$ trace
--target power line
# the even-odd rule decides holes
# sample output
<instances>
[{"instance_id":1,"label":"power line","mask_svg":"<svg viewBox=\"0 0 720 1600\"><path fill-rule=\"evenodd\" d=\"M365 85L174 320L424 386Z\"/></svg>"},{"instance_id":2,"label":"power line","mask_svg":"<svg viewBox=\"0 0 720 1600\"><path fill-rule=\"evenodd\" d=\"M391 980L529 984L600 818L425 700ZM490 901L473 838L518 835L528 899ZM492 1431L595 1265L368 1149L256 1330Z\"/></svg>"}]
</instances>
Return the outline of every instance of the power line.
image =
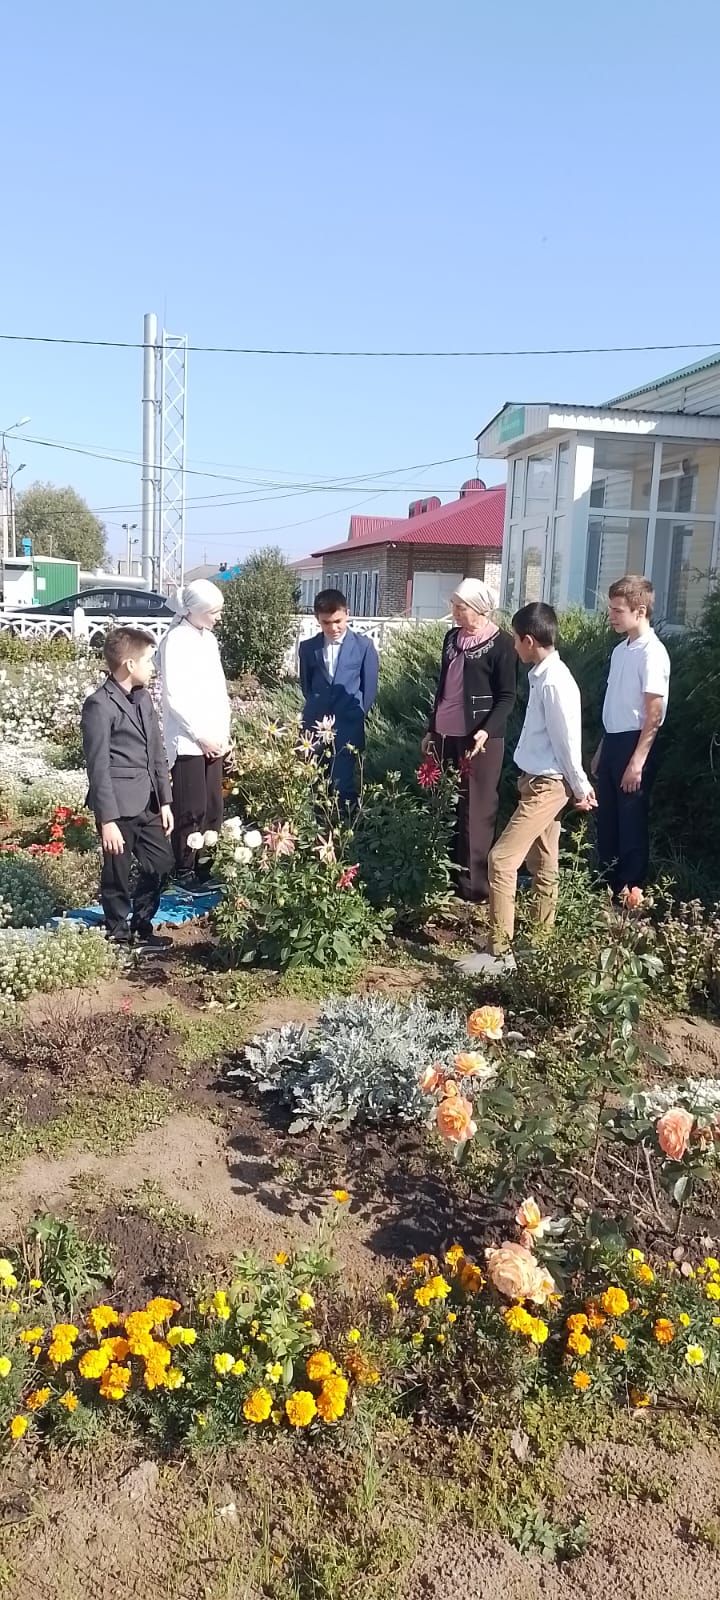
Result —
<instances>
[{"instance_id":1,"label":"power line","mask_svg":"<svg viewBox=\"0 0 720 1600\"><path fill-rule=\"evenodd\" d=\"M277 347L247 347L188 344L187 349L192 353L242 356L353 359L489 359L498 358L637 353L653 353L713 349L720 345L720 338L709 341L695 341L668 343L575 347L559 347L512 349L467 349L463 350L413 349L308 349ZM143 350L147 347L142 341L77 338L62 336L0 333L0 341L89 348Z\"/></svg>"}]
</instances>

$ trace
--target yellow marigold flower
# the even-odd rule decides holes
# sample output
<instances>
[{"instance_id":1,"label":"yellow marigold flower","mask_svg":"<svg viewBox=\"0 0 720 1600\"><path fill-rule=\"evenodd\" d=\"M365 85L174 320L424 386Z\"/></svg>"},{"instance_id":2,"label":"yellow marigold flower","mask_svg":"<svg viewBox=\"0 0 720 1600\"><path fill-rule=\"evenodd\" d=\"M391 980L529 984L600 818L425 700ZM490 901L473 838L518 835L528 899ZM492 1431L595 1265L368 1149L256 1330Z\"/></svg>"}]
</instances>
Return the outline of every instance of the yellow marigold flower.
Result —
<instances>
[{"instance_id":1,"label":"yellow marigold flower","mask_svg":"<svg viewBox=\"0 0 720 1600\"><path fill-rule=\"evenodd\" d=\"M508 1329L512 1332L527 1336L530 1334L533 1319L524 1306L518 1304L510 1306L503 1314L503 1318Z\"/></svg>"},{"instance_id":2,"label":"yellow marigold flower","mask_svg":"<svg viewBox=\"0 0 720 1600\"><path fill-rule=\"evenodd\" d=\"M712 1322L713 1326L720 1327L720 1317L713 1317Z\"/></svg>"},{"instance_id":3,"label":"yellow marigold flower","mask_svg":"<svg viewBox=\"0 0 720 1600\"><path fill-rule=\"evenodd\" d=\"M532 1325L529 1331L529 1336L532 1342L536 1345L542 1345L547 1341L549 1334L549 1329L547 1323L542 1319L534 1316L531 1320Z\"/></svg>"},{"instance_id":4,"label":"yellow marigold flower","mask_svg":"<svg viewBox=\"0 0 720 1600\"><path fill-rule=\"evenodd\" d=\"M121 1320L114 1308L108 1305L101 1304L92 1308L87 1314L86 1323L89 1329L97 1336L103 1333L107 1328L118 1325Z\"/></svg>"},{"instance_id":5,"label":"yellow marigold flower","mask_svg":"<svg viewBox=\"0 0 720 1600\"><path fill-rule=\"evenodd\" d=\"M431 1302L432 1297L426 1285L419 1288L414 1291L414 1301L423 1308L428 1306Z\"/></svg>"},{"instance_id":6,"label":"yellow marigold flower","mask_svg":"<svg viewBox=\"0 0 720 1600\"><path fill-rule=\"evenodd\" d=\"M360 1330L356 1328L351 1328L346 1335L347 1342L352 1345L357 1345L361 1340L362 1335Z\"/></svg>"},{"instance_id":7,"label":"yellow marigold flower","mask_svg":"<svg viewBox=\"0 0 720 1600\"><path fill-rule=\"evenodd\" d=\"M457 1313L451 1311L447 1313L447 1317L446 1319L449 1324L454 1324L457 1320Z\"/></svg>"},{"instance_id":8,"label":"yellow marigold flower","mask_svg":"<svg viewBox=\"0 0 720 1600\"><path fill-rule=\"evenodd\" d=\"M586 1391L591 1386L592 1378L586 1371L580 1369L574 1373L572 1380L573 1386L580 1391Z\"/></svg>"},{"instance_id":9,"label":"yellow marigold flower","mask_svg":"<svg viewBox=\"0 0 720 1600\"><path fill-rule=\"evenodd\" d=\"M682 1327L686 1327L690 1326L691 1320L690 1316L685 1311L678 1314L678 1321Z\"/></svg>"},{"instance_id":10,"label":"yellow marigold flower","mask_svg":"<svg viewBox=\"0 0 720 1600\"><path fill-rule=\"evenodd\" d=\"M162 1366L155 1362L147 1362L143 1374L143 1381L145 1388L149 1391L153 1391L157 1388L165 1387L167 1371ZM217 1387L221 1387L218 1383Z\"/></svg>"},{"instance_id":11,"label":"yellow marigold flower","mask_svg":"<svg viewBox=\"0 0 720 1600\"><path fill-rule=\"evenodd\" d=\"M9 1301L6 1310L13 1315L17 1315L20 1310L20 1303L16 1300Z\"/></svg>"},{"instance_id":12,"label":"yellow marigold flower","mask_svg":"<svg viewBox=\"0 0 720 1600\"><path fill-rule=\"evenodd\" d=\"M146 1305L146 1313L152 1318L153 1326L156 1327L170 1319L175 1312L180 1310L180 1303L167 1297L158 1296L150 1299Z\"/></svg>"},{"instance_id":13,"label":"yellow marigold flower","mask_svg":"<svg viewBox=\"0 0 720 1600\"><path fill-rule=\"evenodd\" d=\"M632 1248L627 1253L627 1258L628 1262L637 1264L644 1262L644 1253L640 1250L636 1248Z\"/></svg>"},{"instance_id":14,"label":"yellow marigold flower","mask_svg":"<svg viewBox=\"0 0 720 1600\"><path fill-rule=\"evenodd\" d=\"M612 1343L615 1349L621 1353L627 1350L628 1346L628 1340L620 1335L616 1334L612 1336Z\"/></svg>"},{"instance_id":15,"label":"yellow marigold flower","mask_svg":"<svg viewBox=\"0 0 720 1600\"><path fill-rule=\"evenodd\" d=\"M152 1357L155 1343L151 1333L144 1333L130 1337L128 1341L128 1349L130 1354L143 1359L148 1359Z\"/></svg>"},{"instance_id":16,"label":"yellow marigold flower","mask_svg":"<svg viewBox=\"0 0 720 1600\"><path fill-rule=\"evenodd\" d=\"M338 1188L333 1191L333 1197L337 1204L344 1206L350 1202L351 1197L349 1192L343 1188Z\"/></svg>"},{"instance_id":17,"label":"yellow marigold flower","mask_svg":"<svg viewBox=\"0 0 720 1600\"><path fill-rule=\"evenodd\" d=\"M273 1408L273 1396L266 1387L258 1387L247 1398L243 1407L244 1416L250 1423L259 1424L267 1420Z\"/></svg>"},{"instance_id":18,"label":"yellow marigold flower","mask_svg":"<svg viewBox=\"0 0 720 1600\"><path fill-rule=\"evenodd\" d=\"M10 1278L14 1276L12 1263L6 1258L0 1258L0 1283L4 1283Z\"/></svg>"},{"instance_id":19,"label":"yellow marigold flower","mask_svg":"<svg viewBox=\"0 0 720 1600\"><path fill-rule=\"evenodd\" d=\"M651 1398L650 1394L635 1387L631 1387L629 1397L632 1405L636 1408L643 1408L651 1405Z\"/></svg>"},{"instance_id":20,"label":"yellow marigold flower","mask_svg":"<svg viewBox=\"0 0 720 1600\"><path fill-rule=\"evenodd\" d=\"M9 1430L13 1440L20 1440L26 1433L29 1425L28 1419L20 1415L15 1415L12 1419L9 1426Z\"/></svg>"},{"instance_id":21,"label":"yellow marigold flower","mask_svg":"<svg viewBox=\"0 0 720 1600\"><path fill-rule=\"evenodd\" d=\"M283 1269L288 1264L289 1256L285 1251L278 1251L274 1257L274 1264Z\"/></svg>"},{"instance_id":22,"label":"yellow marigold flower","mask_svg":"<svg viewBox=\"0 0 720 1600\"><path fill-rule=\"evenodd\" d=\"M446 1342L446 1336L442 1331L436 1335L436 1343L442 1345Z\"/></svg>"},{"instance_id":23,"label":"yellow marigold flower","mask_svg":"<svg viewBox=\"0 0 720 1600\"><path fill-rule=\"evenodd\" d=\"M100 1379L111 1363L111 1357L109 1352L100 1348L87 1351L81 1356L78 1365L78 1371L82 1377L91 1380Z\"/></svg>"},{"instance_id":24,"label":"yellow marigold flower","mask_svg":"<svg viewBox=\"0 0 720 1600\"><path fill-rule=\"evenodd\" d=\"M0 1359L0 1378L4 1379L8 1376L12 1369L12 1360L6 1356L2 1356Z\"/></svg>"},{"instance_id":25,"label":"yellow marigold flower","mask_svg":"<svg viewBox=\"0 0 720 1600\"><path fill-rule=\"evenodd\" d=\"M459 1280L461 1289L468 1294L477 1294L483 1286L484 1282L484 1278L481 1269L476 1265L471 1263L467 1263L460 1269Z\"/></svg>"},{"instance_id":26,"label":"yellow marigold flower","mask_svg":"<svg viewBox=\"0 0 720 1600\"><path fill-rule=\"evenodd\" d=\"M339 1420L345 1412L349 1387L346 1379L339 1375L332 1375L324 1381L316 1403L318 1412L324 1422L329 1424Z\"/></svg>"},{"instance_id":27,"label":"yellow marigold flower","mask_svg":"<svg viewBox=\"0 0 720 1600\"><path fill-rule=\"evenodd\" d=\"M387 1293L384 1297L384 1302L392 1313L395 1313L399 1311L399 1303L395 1295L391 1293Z\"/></svg>"},{"instance_id":28,"label":"yellow marigold flower","mask_svg":"<svg viewBox=\"0 0 720 1600\"><path fill-rule=\"evenodd\" d=\"M269 1381L275 1384L279 1383L283 1374L283 1364L279 1362L274 1362L267 1365L265 1369L265 1374Z\"/></svg>"},{"instance_id":29,"label":"yellow marigold flower","mask_svg":"<svg viewBox=\"0 0 720 1600\"><path fill-rule=\"evenodd\" d=\"M720 1283L713 1281L709 1281L705 1287L705 1294L708 1299L712 1301L720 1301Z\"/></svg>"},{"instance_id":30,"label":"yellow marigold flower","mask_svg":"<svg viewBox=\"0 0 720 1600\"><path fill-rule=\"evenodd\" d=\"M648 1285L655 1281L655 1275L651 1267L644 1263L638 1266L635 1275L638 1281Z\"/></svg>"},{"instance_id":31,"label":"yellow marigold flower","mask_svg":"<svg viewBox=\"0 0 720 1600\"><path fill-rule=\"evenodd\" d=\"M596 1311L589 1313L588 1322L588 1327L592 1330L597 1331L605 1326L607 1318Z\"/></svg>"},{"instance_id":32,"label":"yellow marigold flower","mask_svg":"<svg viewBox=\"0 0 720 1600\"><path fill-rule=\"evenodd\" d=\"M69 1390L59 1397L58 1404L70 1413L74 1412L78 1406L78 1397L73 1391Z\"/></svg>"},{"instance_id":33,"label":"yellow marigold flower","mask_svg":"<svg viewBox=\"0 0 720 1600\"><path fill-rule=\"evenodd\" d=\"M79 1329L75 1324L69 1323L56 1323L52 1329L52 1339L60 1341L67 1342L72 1344L76 1342L79 1336Z\"/></svg>"},{"instance_id":34,"label":"yellow marigold flower","mask_svg":"<svg viewBox=\"0 0 720 1600\"><path fill-rule=\"evenodd\" d=\"M286 1400L285 1410L290 1426L297 1428L304 1428L310 1425L317 1413L315 1398L309 1391L297 1391Z\"/></svg>"},{"instance_id":35,"label":"yellow marigold flower","mask_svg":"<svg viewBox=\"0 0 720 1600\"><path fill-rule=\"evenodd\" d=\"M708 1256L705 1259L703 1264L708 1271L715 1273L720 1271L720 1261L716 1258Z\"/></svg>"},{"instance_id":36,"label":"yellow marigold flower","mask_svg":"<svg viewBox=\"0 0 720 1600\"><path fill-rule=\"evenodd\" d=\"M380 1373L362 1352L356 1351L348 1354L346 1365L349 1373L360 1386L375 1386L380 1380Z\"/></svg>"},{"instance_id":37,"label":"yellow marigold flower","mask_svg":"<svg viewBox=\"0 0 720 1600\"><path fill-rule=\"evenodd\" d=\"M698 1345L689 1345L686 1350L685 1355L685 1360L688 1365L695 1367L702 1365L705 1360L705 1353L703 1348Z\"/></svg>"},{"instance_id":38,"label":"yellow marigold flower","mask_svg":"<svg viewBox=\"0 0 720 1600\"><path fill-rule=\"evenodd\" d=\"M231 1370L233 1376L240 1377L246 1373L247 1369L245 1361L238 1357L233 1363Z\"/></svg>"},{"instance_id":39,"label":"yellow marigold flower","mask_svg":"<svg viewBox=\"0 0 720 1600\"><path fill-rule=\"evenodd\" d=\"M170 1349L164 1341L152 1341L149 1354L146 1358L147 1361L162 1368L167 1368L170 1364L172 1357L172 1353Z\"/></svg>"},{"instance_id":40,"label":"yellow marigold flower","mask_svg":"<svg viewBox=\"0 0 720 1600\"><path fill-rule=\"evenodd\" d=\"M57 1366L65 1364L72 1360L74 1353L72 1344L68 1341L53 1339L48 1348L48 1357L52 1364Z\"/></svg>"},{"instance_id":41,"label":"yellow marigold flower","mask_svg":"<svg viewBox=\"0 0 720 1600\"><path fill-rule=\"evenodd\" d=\"M208 1419L205 1413L200 1412L195 1414L195 1420L198 1427L203 1428L207 1428Z\"/></svg>"},{"instance_id":42,"label":"yellow marigold flower","mask_svg":"<svg viewBox=\"0 0 720 1600\"><path fill-rule=\"evenodd\" d=\"M33 1278L29 1280L29 1288L35 1292L43 1287L43 1281L38 1278Z\"/></svg>"},{"instance_id":43,"label":"yellow marigold flower","mask_svg":"<svg viewBox=\"0 0 720 1600\"><path fill-rule=\"evenodd\" d=\"M456 1243L449 1248L445 1254L445 1262L454 1270L463 1262L465 1255L464 1249L460 1244Z\"/></svg>"},{"instance_id":44,"label":"yellow marigold flower","mask_svg":"<svg viewBox=\"0 0 720 1600\"><path fill-rule=\"evenodd\" d=\"M298 1304L301 1311L311 1311L315 1309L315 1301L313 1297L309 1292L305 1291L298 1296Z\"/></svg>"},{"instance_id":45,"label":"yellow marigold flower","mask_svg":"<svg viewBox=\"0 0 720 1600\"><path fill-rule=\"evenodd\" d=\"M417 1347L421 1346L424 1342L424 1335L419 1332L412 1335L411 1341L413 1345Z\"/></svg>"},{"instance_id":46,"label":"yellow marigold flower","mask_svg":"<svg viewBox=\"0 0 720 1600\"><path fill-rule=\"evenodd\" d=\"M99 1349L109 1356L110 1361L123 1362L129 1353L129 1341L122 1336L113 1336L102 1339Z\"/></svg>"},{"instance_id":47,"label":"yellow marigold flower","mask_svg":"<svg viewBox=\"0 0 720 1600\"><path fill-rule=\"evenodd\" d=\"M21 1331L18 1336L20 1341L24 1343L31 1344L36 1343L44 1337L45 1330L42 1326L38 1325Z\"/></svg>"},{"instance_id":48,"label":"yellow marigold flower","mask_svg":"<svg viewBox=\"0 0 720 1600\"><path fill-rule=\"evenodd\" d=\"M584 1331L588 1325L588 1316L583 1312L579 1313L575 1313L567 1317L565 1325L568 1332Z\"/></svg>"},{"instance_id":49,"label":"yellow marigold flower","mask_svg":"<svg viewBox=\"0 0 720 1600\"><path fill-rule=\"evenodd\" d=\"M138 1339L152 1335L154 1323L152 1318L147 1311L135 1311L126 1316L124 1323L125 1331L131 1340Z\"/></svg>"},{"instance_id":50,"label":"yellow marigold flower","mask_svg":"<svg viewBox=\"0 0 720 1600\"><path fill-rule=\"evenodd\" d=\"M25 1403L28 1410L33 1411L41 1409L48 1401L51 1395L51 1391L50 1387L45 1387L32 1391L27 1397Z\"/></svg>"},{"instance_id":51,"label":"yellow marigold flower","mask_svg":"<svg viewBox=\"0 0 720 1600\"><path fill-rule=\"evenodd\" d=\"M416 1273L422 1273L434 1263L434 1258L430 1255L426 1253L421 1253L413 1259L411 1264L413 1269Z\"/></svg>"},{"instance_id":52,"label":"yellow marigold flower","mask_svg":"<svg viewBox=\"0 0 720 1600\"><path fill-rule=\"evenodd\" d=\"M32 1347L32 1354L35 1359L38 1359L41 1353L41 1345L36 1345Z\"/></svg>"},{"instance_id":53,"label":"yellow marigold flower","mask_svg":"<svg viewBox=\"0 0 720 1600\"><path fill-rule=\"evenodd\" d=\"M610 1286L601 1296L600 1303L604 1312L609 1316L618 1317L626 1314L629 1309L629 1300L624 1290L618 1286Z\"/></svg>"},{"instance_id":54,"label":"yellow marigold flower","mask_svg":"<svg viewBox=\"0 0 720 1600\"><path fill-rule=\"evenodd\" d=\"M225 1291L217 1291L214 1295L212 1301L212 1308L219 1321L228 1321L232 1312L228 1301L227 1295Z\"/></svg>"},{"instance_id":55,"label":"yellow marigold flower","mask_svg":"<svg viewBox=\"0 0 720 1600\"><path fill-rule=\"evenodd\" d=\"M432 1290L432 1299L446 1300L453 1290L443 1275L434 1275L429 1281L428 1287Z\"/></svg>"},{"instance_id":56,"label":"yellow marigold flower","mask_svg":"<svg viewBox=\"0 0 720 1600\"><path fill-rule=\"evenodd\" d=\"M675 1328L673 1322L667 1318L658 1318L655 1322L652 1330L654 1339L660 1344L665 1345L671 1343L675 1335Z\"/></svg>"},{"instance_id":57,"label":"yellow marigold flower","mask_svg":"<svg viewBox=\"0 0 720 1600\"><path fill-rule=\"evenodd\" d=\"M197 1337L196 1330L179 1325L176 1325L168 1331L166 1338L167 1345L171 1348L194 1343Z\"/></svg>"},{"instance_id":58,"label":"yellow marigold flower","mask_svg":"<svg viewBox=\"0 0 720 1600\"><path fill-rule=\"evenodd\" d=\"M165 1384L168 1389L173 1390L180 1389L185 1383L185 1376L180 1369L170 1366L165 1373Z\"/></svg>"},{"instance_id":59,"label":"yellow marigold flower","mask_svg":"<svg viewBox=\"0 0 720 1600\"><path fill-rule=\"evenodd\" d=\"M310 1355L306 1363L306 1375L312 1382L322 1382L337 1372L337 1364L328 1350L318 1350Z\"/></svg>"},{"instance_id":60,"label":"yellow marigold flower","mask_svg":"<svg viewBox=\"0 0 720 1600\"><path fill-rule=\"evenodd\" d=\"M102 1375L100 1383L100 1393L103 1398L118 1402L124 1398L132 1379L131 1367L112 1363Z\"/></svg>"},{"instance_id":61,"label":"yellow marigold flower","mask_svg":"<svg viewBox=\"0 0 720 1600\"><path fill-rule=\"evenodd\" d=\"M234 1356L228 1352L221 1352L214 1355L213 1364L215 1370L220 1376L224 1376L231 1372L234 1362Z\"/></svg>"},{"instance_id":62,"label":"yellow marigold flower","mask_svg":"<svg viewBox=\"0 0 720 1600\"><path fill-rule=\"evenodd\" d=\"M567 1347L570 1352L576 1356L581 1357L589 1353L592 1348L592 1340L583 1332L579 1330L570 1335L567 1342Z\"/></svg>"}]
</instances>

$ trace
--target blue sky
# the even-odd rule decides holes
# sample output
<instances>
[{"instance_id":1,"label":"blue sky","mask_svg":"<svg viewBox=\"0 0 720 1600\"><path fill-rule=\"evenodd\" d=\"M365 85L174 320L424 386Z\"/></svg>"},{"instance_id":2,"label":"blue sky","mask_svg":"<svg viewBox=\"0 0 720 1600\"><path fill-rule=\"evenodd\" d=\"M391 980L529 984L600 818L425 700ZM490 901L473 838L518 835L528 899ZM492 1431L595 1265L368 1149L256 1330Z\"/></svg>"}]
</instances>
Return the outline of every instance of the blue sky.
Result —
<instances>
[{"instance_id":1,"label":"blue sky","mask_svg":"<svg viewBox=\"0 0 720 1600\"><path fill-rule=\"evenodd\" d=\"M234 1L125 0L122 6L32 0L4 14L1 126L9 243L3 245L0 331L138 340L149 308L194 343L345 348L481 348L719 340L717 195L717 64L720 29L714 0L612 0L592 9L567 0L490 6L479 0L366 0L355 8L325 0ZM397 491L368 500L388 469L472 453L474 436L505 399L598 400L686 363L682 353L483 360L315 360L190 356L187 463L247 479L267 474L289 486L285 498L253 504L197 506L191 496L242 493L248 486L189 477L188 563L239 556L265 541L279 542L293 557L345 537L349 506L366 498L368 511L401 514L416 493L453 494L473 462L396 475ZM30 413L29 435L133 457L139 455L141 353L1 343L0 428ZM19 442L11 463L28 462L22 477L73 483L104 514L113 550L121 547L120 522L139 520L139 468ZM293 493L301 479L372 475L367 485L344 493ZM486 464L488 482L503 478L501 464Z\"/></svg>"}]
</instances>

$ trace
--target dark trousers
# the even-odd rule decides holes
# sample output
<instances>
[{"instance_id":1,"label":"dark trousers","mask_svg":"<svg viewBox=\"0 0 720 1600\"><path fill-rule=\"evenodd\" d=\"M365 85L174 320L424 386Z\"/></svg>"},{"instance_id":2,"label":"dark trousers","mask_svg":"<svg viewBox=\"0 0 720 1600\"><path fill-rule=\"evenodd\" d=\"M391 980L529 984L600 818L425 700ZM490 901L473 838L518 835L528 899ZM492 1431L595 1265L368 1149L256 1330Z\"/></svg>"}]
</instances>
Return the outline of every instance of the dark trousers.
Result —
<instances>
[{"instance_id":1,"label":"dark trousers","mask_svg":"<svg viewBox=\"0 0 720 1600\"><path fill-rule=\"evenodd\" d=\"M643 887L647 881L649 868L649 803L658 763L657 743L653 744L644 767L641 787L636 793L625 793L621 787L623 775L637 744L639 735L635 730L616 734L604 734L602 750L597 778L597 841L600 866L616 895L624 888Z\"/></svg>"},{"instance_id":2,"label":"dark trousers","mask_svg":"<svg viewBox=\"0 0 720 1600\"><path fill-rule=\"evenodd\" d=\"M358 802L358 773L357 756L354 750L348 750L346 743L341 743L332 756L330 767L330 781L337 794L340 809L353 808Z\"/></svg>"},{"instance_id":3,"label":"dark trousers","mask_svg":"<svg viewBox=\"0 0 720 1600\"><path fill-rule=\"evenodd\" d=\"M489 898L488 857L493 844L499 801L499 787L504 751L504 739L489 738L483 752L469 761L464 760L473 744L473 736L456 737L436 735L434 742L439 761L461 771L453 856L459 868L458 893L464 899L483 902Z\"/></svg>"},{"instance_id":4,"label":"dark trousers","mask_svg":"<svg viewBox=\"0 0 720 1600\"><path fill-rule=\"evenodd\" d=\"M182 755L177 757L172 770L174 826L173 843L177 872L193 873L197 853L187 847L188 836L194 832L203 833L208 830L219 831L223 821L223 758L207 758L202 755Z\"/></svg>"},{"instance_id":5,"label":"dark trousers","mask_svg":"<svg viewBox=\"0 0 720 1600\"><path fill-rule=\"evenodd\" d=\"M107 932L113 938L126 940L129 936L128 920L131 916L131 929L145 935L149 932L160 901L163 886L172 869L173 861L172 847L164 833L157 804L153 802L137 817L116 819L125 843L125 850L118 856L104 851L100 890ZM137 863L139 871L133 895L130 890L133 858Z\"/></svg>"}]
</instances>

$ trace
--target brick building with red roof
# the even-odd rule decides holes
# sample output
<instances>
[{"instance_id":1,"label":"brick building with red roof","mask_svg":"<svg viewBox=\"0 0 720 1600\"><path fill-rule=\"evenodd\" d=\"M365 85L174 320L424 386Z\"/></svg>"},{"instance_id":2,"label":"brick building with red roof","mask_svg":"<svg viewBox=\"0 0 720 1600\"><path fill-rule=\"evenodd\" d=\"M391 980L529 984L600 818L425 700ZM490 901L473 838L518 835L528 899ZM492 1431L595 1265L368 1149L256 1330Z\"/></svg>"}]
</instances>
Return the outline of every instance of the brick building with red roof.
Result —
<instances>
[{"instance_id":1,"label":"brick building with red roof","mask_svg":"<svg viewBox=\"0 0 720 1600\"><path fill-rule=\"evenodd\" d=\"M447 616L451 593L463 577L480 577L499 594L505 499L505 486L489 488L476 478L463 484L456 500L443 505L435 495L412 503L407 518L351 516L348 540L312 554L322 562L322 587L337 587L347 594L351 611L358 616L384 616L405 615L423 618Z\"/></svg>"}]
</instances>

